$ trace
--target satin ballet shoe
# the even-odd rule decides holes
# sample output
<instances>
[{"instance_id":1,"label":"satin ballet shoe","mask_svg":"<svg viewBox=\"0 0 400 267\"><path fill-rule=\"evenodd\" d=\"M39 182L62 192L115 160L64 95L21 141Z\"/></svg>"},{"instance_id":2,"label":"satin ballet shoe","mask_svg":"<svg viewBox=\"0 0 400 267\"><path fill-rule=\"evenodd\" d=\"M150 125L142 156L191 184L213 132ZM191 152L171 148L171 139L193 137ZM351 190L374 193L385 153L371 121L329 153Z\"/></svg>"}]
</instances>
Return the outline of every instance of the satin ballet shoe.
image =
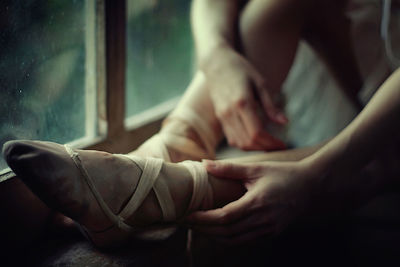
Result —
<instances>
[{"instance_id":1,"label":"satin ballet shoe","mask_svg":"<svg viewBox=\"0 0 400 267\"><path fill-rule=\"evenodd\" d=\"M176 215L174 203L168 187L164 181L158 178L164 161L157 158L140 158L133 155L124 155L120 154L116 155L130 159L133 163L144 167L136 189L127 203L118 214L114 214L102 198L84 165L80 159L79 154L70 147L65 145L66 150L69 154L80 172L83 179L87 184L94 197L104 213L113 224L112 226L101 231L95 231L88 229L82 225L80 227L85 236L97 246L104 247L108 247L118 245L129 239L129 236L151 239L169 236L171 231L176 224ZM208 181L208 174L200 162L185 161L178 164L187 168L193 178L193 191L188 211L196 209L210 209L213 205L213 194L212 189ZM126 220L131 217L140 206L149 194L150 190L153 190L155 194L163 215L163 223L142 227L132 226Z\"/></svg>"},{"instance_id":2,"label":"satin ballet shoe","mask_svg":"<svg viewBox=\"0 0 400 267\"><path fill-rule=\"evenodd\" d=\"M176 224L177 220L175 205L167 184L170 179L166 175L174 176L174 171L182 170L181 166L187 169L186 176L190 173L193 179L193 186L192 195L187 194L188 211L211 208L213 204L213 193L208 180L208 175L201 163L188 161L175 165L156 158L142 158L131 155L110 154L98 151L77 151L67 145L63 146L55 143L35 141L15 141L6 143L3 149L3 153L8 164L18 176L45 204L71 218L80 224L83 232L95 245L102 247L118 245L149 231L154 233L154 229L169 227ZM184 215L183 206L179 208L180 216ZM150 192L152 197L145 201Z\"/></svg>"}]
</instances>

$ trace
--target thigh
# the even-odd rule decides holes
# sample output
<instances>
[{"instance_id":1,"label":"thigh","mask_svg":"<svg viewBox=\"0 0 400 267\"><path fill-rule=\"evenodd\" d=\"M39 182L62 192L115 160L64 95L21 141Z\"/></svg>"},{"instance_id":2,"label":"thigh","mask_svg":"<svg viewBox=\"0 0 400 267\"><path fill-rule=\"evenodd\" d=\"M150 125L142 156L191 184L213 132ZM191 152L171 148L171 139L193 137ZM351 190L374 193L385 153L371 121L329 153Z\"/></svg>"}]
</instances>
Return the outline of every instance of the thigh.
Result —
<instances>
[{"instance_id":1,"label":"thigh","mask_svg":"<svg viewBox=\"0 0 400 267\"><path fill-rule=\"evenodd\" d=\"M293 62L297 47L300 38L306 15L315 0L253 0L248 2L240 14L238 46L242 53L252 62L259 72L263 75L271 93L279 91L282 84L286 77Z\"/></svg>"},{"instance_id":2,"label":"thigh","mask_svg":"<svg viewBox=\"0 0 400 267\"><path fill-rule=\"evenodd\" d=\"M357 95L362 86L362 80L355 56L351 35L351 22L346 14L347 6L350 0L325 0L323 1L316 1L308 11L307 18L305 19L302 31L302 37L308 43L327 66L333 76L349 98L358 108L362 107L357 99Z\"/></svg>"}]
</instances>

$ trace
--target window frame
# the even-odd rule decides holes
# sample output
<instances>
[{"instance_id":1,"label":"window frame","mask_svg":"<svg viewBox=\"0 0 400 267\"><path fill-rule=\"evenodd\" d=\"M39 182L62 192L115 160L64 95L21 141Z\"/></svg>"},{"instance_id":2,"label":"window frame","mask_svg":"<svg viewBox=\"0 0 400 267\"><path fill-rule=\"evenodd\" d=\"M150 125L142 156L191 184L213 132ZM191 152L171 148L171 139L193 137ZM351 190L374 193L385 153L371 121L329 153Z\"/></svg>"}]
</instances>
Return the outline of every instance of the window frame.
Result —
<instances>
[{"instance_id":1,"label":"window frame","mask_svg":"<svg viewBox=\"0 0 400 267\"><path fill-rule=\"evenodd\" d=\"M86 133L85 137L71 141L70 145L77 148L99 150L114 153L127 153L133 150L160 129L162 121L177 103L180 98L174 98L132 117L125 118L125 98L126 36L126 0L98 0L94 1L86 1L87 9L85 46L87 55L86 70L95 70L90 79L86 73L85 89L86 95L86 123L85 128ZM0 183L10 179L16 176L9 167L0 171Z\"/></svg>"}]
</instances>

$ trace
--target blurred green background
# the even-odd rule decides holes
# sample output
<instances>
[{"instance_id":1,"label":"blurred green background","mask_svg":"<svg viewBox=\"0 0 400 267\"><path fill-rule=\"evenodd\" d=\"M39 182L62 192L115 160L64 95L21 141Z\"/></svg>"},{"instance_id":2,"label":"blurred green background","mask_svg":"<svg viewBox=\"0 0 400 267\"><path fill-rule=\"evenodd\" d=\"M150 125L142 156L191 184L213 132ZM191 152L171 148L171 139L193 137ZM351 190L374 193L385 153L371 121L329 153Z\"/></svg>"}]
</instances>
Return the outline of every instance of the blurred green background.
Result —
<instances>
[{"instance_id":1,"label":"blurred green background","mask_svg":"<svg viewBox=\"0 0 400 267\"><path fill-rule=\"evenodd\" d=\"M126 80L127 95L126 100L126 117L137 114L149 108L166 100L180 95L184 91L190 80L192 72L193 43L191 35L190 22L190 0L170 0L166 1L148 0L132 0L127 2L127 57Z\"/></svg>"},{"instance_id":2,"label":"blurred green background","mask_svg":"<svg viewBox=\"0 0 400 267\"><path fill-rule=\"evenodd\" d=\"M36 139L54 141L61 143L69 142L85 135L85 36L86 0L1 0L0 5L0 146L8 140L19 139ZM166 100L180 95L189 83L192 71L193 46L191 37L189 16L190 0L127 0L127 21L126 116L134 115ZM7 166L0 156L0 170Z\"/></svg>"},{"instance_id":3,"label":"blurred green background","mask_svg":"<svg viewBox=\"0 0 400 267\"><path fill-rule=\"evenodd\" d=\"M84 136L84 130L85 109L84 105L85 51L84 41L85 31L85 1L59 0L55 1L25 0L2 0L0 6L0 145L10 139L36 139L56 141L62 143ZM0 169L6 167L4 161L0 159Z\"/></svg>"}]
</instances>

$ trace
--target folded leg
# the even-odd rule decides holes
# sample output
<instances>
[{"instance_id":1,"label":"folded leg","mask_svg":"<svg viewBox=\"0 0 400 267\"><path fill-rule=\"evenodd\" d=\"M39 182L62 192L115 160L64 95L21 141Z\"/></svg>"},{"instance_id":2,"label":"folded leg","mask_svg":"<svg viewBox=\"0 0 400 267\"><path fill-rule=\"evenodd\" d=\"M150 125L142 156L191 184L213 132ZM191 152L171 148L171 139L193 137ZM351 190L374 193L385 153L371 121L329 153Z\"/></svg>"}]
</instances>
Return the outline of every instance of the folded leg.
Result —
<instances>
[{"instance_id":1,"label":"folded leg","mask_svg":"<svg viewBox=\"0 0 400 267\"><path fill-rule=\"evenodd\" d=\"M129 155L115 155L103 152L76 150L55 143L34 141L13 141L6 144L4 148L4 155L9 165L23 182L46 204L50 207L73 219L80 224L90 239L98 246L107 246L119 244L130 239L135 234L151 229L169 226L176 223L189 212L201 209L208 209L220 206L239 197L243 194L243 187L236 182L220 181L209 177L201 163L188 161L179 164L167 163L160 159L152 158L145 158ZM221 189L228 186L230 190L227 192Z\"/></svg>"}]
</instances>

